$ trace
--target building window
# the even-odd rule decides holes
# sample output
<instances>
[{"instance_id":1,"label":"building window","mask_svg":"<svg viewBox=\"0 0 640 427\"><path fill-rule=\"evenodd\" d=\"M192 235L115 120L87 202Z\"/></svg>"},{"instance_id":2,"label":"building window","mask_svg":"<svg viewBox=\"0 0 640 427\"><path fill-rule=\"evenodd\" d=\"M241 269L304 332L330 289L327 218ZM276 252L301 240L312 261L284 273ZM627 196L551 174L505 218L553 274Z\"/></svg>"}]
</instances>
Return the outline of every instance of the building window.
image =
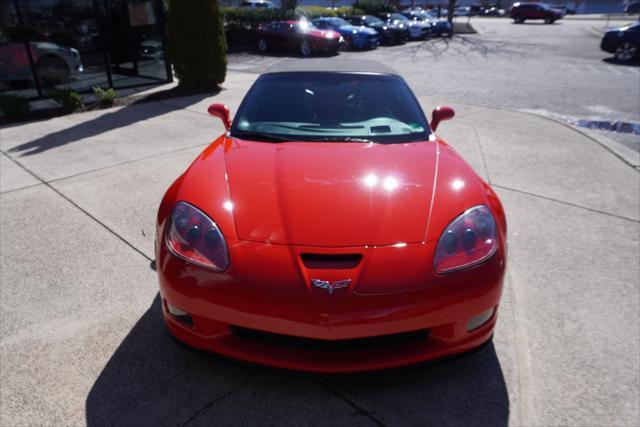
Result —
<instances>
[{"instance_id":1,"label":"building window","mask_svg":"<svg viewBox=\"0 0 640 427\"><path fill-rule=\"evenodd\" d=\"M46 97L48 91L55 89L71 89L81 92L89 92L94 86L124 88L171 81L170 69L164 59L164 17L161 3L156 0L0 0L0 91L16 93L31 98Z\"/></svg>"}]
</instances>

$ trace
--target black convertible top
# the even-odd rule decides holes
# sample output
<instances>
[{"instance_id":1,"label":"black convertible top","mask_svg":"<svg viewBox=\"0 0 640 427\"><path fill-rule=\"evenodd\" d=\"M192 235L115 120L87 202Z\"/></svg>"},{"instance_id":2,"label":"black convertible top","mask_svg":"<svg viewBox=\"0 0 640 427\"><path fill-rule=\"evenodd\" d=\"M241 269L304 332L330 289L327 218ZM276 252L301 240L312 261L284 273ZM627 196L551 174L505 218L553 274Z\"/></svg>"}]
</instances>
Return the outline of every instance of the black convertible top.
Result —
<instances>
[{"instance_id":1,"label":"black convertible top","mask_svg":"<svg viewBox=\"0 0 640 427\"><path fill-rule=\"evenodd\" d=\"M366 60L340 59L308 58L295 60L282 60L267 69L264 74L281 73L314 72L341 73L362 73L385 74L399 75L397 71L379 62Z\"/></svg>"}]
</instances>

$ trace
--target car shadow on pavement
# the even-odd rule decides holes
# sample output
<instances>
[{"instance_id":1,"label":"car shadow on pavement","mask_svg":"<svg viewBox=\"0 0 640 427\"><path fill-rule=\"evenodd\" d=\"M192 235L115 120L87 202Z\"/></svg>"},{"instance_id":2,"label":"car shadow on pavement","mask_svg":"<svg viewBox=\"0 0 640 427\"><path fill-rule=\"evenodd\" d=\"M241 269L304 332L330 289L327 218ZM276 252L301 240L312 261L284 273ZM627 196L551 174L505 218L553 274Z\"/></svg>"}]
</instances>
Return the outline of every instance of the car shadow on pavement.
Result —
<instances>
[{"instance_id":1,"label":"car shadow on pavement","mask_svg":"<svg viewBox=\"0 0 640 427\"><path fill-rule=\"evenodd\" d=\"M439 363L398 371L352 376L317 377L237 363L186 347L170 337L163 325L160 298L156 296L151 306L120 344L93 385L86 399L86 420L88 426L117 425L283 425L313 424L318 425L374 424L383 425L480 425L507 426L509 413L509 400L500 364L492 344L466 356Z\"/></svg>"},{"instance_id":2,"label":"car shadow on pavement","mask_svg":"<svg viewBox=\"0 0 640 427\"><path fill-rule=\"evenodd\" d=\"M609 58L604 58L602 61L606 63L611 65L622 66L640 67L640 60L631 61L627 61L627 62L617 60L615 57L607 57Z\"/></svg>"},{"instance_id":3,"label":"car shadow on pavement","mask_svg":"<svg viewBox=\"0 0 640 427\"><path fill-rule=\"evenodd\" d=\"M112 130L125 127L134 123L160 116L196 103L208 97L216 95L219 91L215 92L197 93L185 91L177 87L147 95L123 107L102 114L91 120L82 121L76 125L54 132L24 143L10 149L10 153L17 153L23 156L34 155L58 147L96 136ZM179 96L183 101L179 107L169 102L162 102ZM150 101L160 101L151 103Z\"/></svg>"}]
</instances>

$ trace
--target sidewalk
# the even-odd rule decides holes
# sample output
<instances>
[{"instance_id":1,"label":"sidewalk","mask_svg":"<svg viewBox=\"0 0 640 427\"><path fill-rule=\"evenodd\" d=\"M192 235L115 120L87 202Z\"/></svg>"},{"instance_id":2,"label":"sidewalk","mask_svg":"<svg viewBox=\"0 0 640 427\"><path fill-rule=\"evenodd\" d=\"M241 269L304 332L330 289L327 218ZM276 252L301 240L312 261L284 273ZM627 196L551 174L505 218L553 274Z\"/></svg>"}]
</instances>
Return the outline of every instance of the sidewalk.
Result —
<instances>
[{"instance_id":1,"label":"sidewalk","mask_svg":"<svg viewBox=\"0 0 640 427\"><path fill-rule=\"evenodd\" d=\"M256 74L229 71L224 91L213 97L196 96L66 116L50 120L0 128L0 316L0 416L3 425L60 424L64 425L131 424L345 424L560 425L638 425L640 421L640 291L640 173L606 148L569 127L535 115L453 104L458 116L440 125L440 132L498 192L505 206L509 228L509 268L494 344L466 358L409 372L353 379L320 380L240 365L183 348L170 339L162 326L156 276L152 268L155 212L165 189L223 129L220 121L207 115L206 108L212 102L226 103L233 113ZM442 101L420 98L426 112Z\"/></svg>"}]
</instances>

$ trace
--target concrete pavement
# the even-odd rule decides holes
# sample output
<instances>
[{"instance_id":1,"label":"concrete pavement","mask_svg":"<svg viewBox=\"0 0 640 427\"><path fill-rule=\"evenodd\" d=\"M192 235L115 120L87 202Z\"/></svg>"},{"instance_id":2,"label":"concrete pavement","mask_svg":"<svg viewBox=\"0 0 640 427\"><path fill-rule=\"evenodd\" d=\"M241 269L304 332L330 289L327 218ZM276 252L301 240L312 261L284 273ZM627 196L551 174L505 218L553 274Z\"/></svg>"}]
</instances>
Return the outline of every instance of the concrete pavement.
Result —
<instances>
[{"instance_id":1,"label":"concrete pavement","mask_svg":"<svg viewBox=\"0 0 640 427\"><path fill-rule=\"evenodd\" d=\"M165 189L206 145L223 131L221 123L205 113L211 102L227 103L233 112L256 74L230 71L224 91L212 97L196 96L75 115L0 129L0 425L105 425L109 424L184 425L316 424L321 425L640 425L640 173L605 148L571 128L535 115L453 103L458 117L441 125L440 132L500 194L509 219L509 259L506 286L494 343L475 354L443 364L396 373L355 378L319 379L242 365L186 349L169 338L162 323L155 273L149 266L153 258L153 231L156 208ZM426 112L447 101L420 95L420 100Z\"/></svg>"}]
</instances>

